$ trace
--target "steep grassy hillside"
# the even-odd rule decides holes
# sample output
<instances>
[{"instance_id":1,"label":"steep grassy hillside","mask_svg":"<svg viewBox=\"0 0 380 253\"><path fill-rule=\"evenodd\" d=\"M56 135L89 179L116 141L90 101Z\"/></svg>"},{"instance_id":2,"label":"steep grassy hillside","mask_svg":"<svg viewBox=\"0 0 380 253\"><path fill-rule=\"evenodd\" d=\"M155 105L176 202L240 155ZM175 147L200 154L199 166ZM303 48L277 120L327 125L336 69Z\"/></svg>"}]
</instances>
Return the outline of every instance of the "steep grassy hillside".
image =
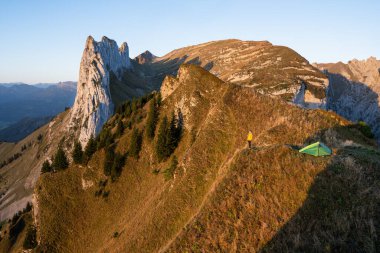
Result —
<instances>
[{"instance_id":1,"label":"steep grassy hillside","mask_svg":"<svg viewBox=\"0 0 380 253\"><path fill-rule=\"evenodd\" d=\"M35 189L39 211L37 216L41 249L50 252L174 252L276 251L329 251L343 249L354 246L376 251L378 244L379 219L374 211L379 202L376 187L380 182L378 173L380 157L373 140L365 138L354 125L333 113L320 110L305 110L280 100L256 93L252 88L225 83L201 68L190 65L182 65L176 78L166 78L162 89L171 90L164 95L161 105L158 125L174 111L179 112L184 128L181 140L172 157L159 163L155 151L158 135L158 128L153 141L143 134L142 148L137 158L127 155L121 175L113 180L104 175L106 153L105 148L99 148L87 165L73 165L65 171L43 174ZM115 145L115 151L120 154L131 154L130 145L134 129L145 130L150 101L146 104L136 102L131 114L126 112L125 108L108 121L101 136L112 136L106 138L111 146ZM322 140L334 150L333 156L316 158L300 154L295 149L315 140ZM254 150L247 150L245 138L249 129L254 133ZM121 121L125 128L122 135L116 134ZM174 154L178 159L178 166L171 166Z\"/></svg>"},{"instance_id":2,"label":"steep grassy hillside","mask_svg":"<svg viewBox=\"0 0 380 253\"><path fill-rule=\"evenodd\" d=\"M22 140L16 143L0 143L0 221L11 218L13 214L22 209L26 206L27 202L31 201L35 183L40 175L41 167L43 162L54 154L59 143L62 139L65 133L68 119L69 111L65 111L54 118L46 125L38 129Z\"/></svg>"},{"instance_id":3,"label":"steep grassy hillside","mask_svg":"<svg viewBox=\"0 0 380 253\"><path fill-rule=\"evenodd\" d=\"M124 101L133 99L133 97L141 96L154 90L159 90L166 75L176 75L181 63L192 63L200 66L214 74L224 81L240 85L248 88L252 88L261 93L280 97L287 101L291 101L306 107L324 107L324 94L327 80L325 76L313 67L301 56L289 48L273 45L268 42L263 42L232 40L224 40L211 42L175 50L162 57L156 57L150 56L146 53L136 59L131 61L132 67L116 78L115 73L110 73L110 96L116 107L120 106ZM26 199L22 200L26 195L31 200L31 193L34 183L38 176L42 162L54 154L58 145L64 136L64 149L67 151L71 150L74 141L84 128L75 125L81 120L69 122L71 110L63 113L50 123L30 135L13 146L10 154L2 152L4 144L0 146L0 163L19 152L24 144L28 146L39 134L50 138L44 138L42 142L35 145L33 149L24 150L25 155L16 162L6 166L0 171L0 176L7 172L7 183L0 186L0 193L8 192L2 199L0 196L0 219L8 218L25 204ZM27 194L17 195L11 195L15 192L23 191ZM87 98L91 94L86 94L82 97ZM24 180L29 180L25 187ZM101 116L107 118L109 114ZM91 97L89 105L93 102ZM9 174L9 170L15 173Z\"/></svg>"}]
</instances>

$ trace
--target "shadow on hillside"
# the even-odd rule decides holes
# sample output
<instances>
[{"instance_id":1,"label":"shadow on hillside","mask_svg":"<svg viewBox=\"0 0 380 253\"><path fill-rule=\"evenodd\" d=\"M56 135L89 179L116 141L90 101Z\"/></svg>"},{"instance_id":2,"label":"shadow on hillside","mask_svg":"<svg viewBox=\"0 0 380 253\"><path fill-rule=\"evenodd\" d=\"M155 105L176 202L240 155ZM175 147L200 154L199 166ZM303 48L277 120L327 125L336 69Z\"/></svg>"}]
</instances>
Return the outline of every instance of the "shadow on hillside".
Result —
<instances>
[{"instance_id":1,"label":"shadow on hillside","mask_svg":"<svg viewBox=\"0 0 380 253\"><path fill-rule=\"evenodd\" d=\"M259 252L380 252L380 202L378 186L380 182L380 150L361 147L346 146L338 151L331 159L328 166L315 177L315 181L309 189L307 198L297 212L274 236ZM316 163L329 158L315 158Z\"/></svg>"},{"instance_id":2,"label":"shadow on hillside","mask_svg":"<svg viewBox=\"0 0 380 253\"><path fill-rule=\"evenodd\" d=\"M327 73L330 83L327 92L327 108L334 111L338 114L354 122L362 120L366 122L371 128L379 144L380 142L380 118L379 95L367 85L361 82L351 81L339 74Z\"/></svg>"}]
</instances>

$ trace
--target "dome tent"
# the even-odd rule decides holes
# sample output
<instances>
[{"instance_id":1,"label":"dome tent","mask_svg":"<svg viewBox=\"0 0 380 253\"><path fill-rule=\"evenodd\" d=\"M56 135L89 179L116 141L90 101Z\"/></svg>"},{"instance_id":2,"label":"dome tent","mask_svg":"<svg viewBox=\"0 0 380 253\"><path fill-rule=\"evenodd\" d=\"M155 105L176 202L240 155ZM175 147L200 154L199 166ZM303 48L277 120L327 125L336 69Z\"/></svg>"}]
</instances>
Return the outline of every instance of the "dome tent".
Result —
<instances>
[{"instance_id":1,"label":"dome tent","mask_svg":"<svg viewBox=\"0 0 380 253\"><path fill-rule=\"evenodd\" d=\"M304 153L315 156L322 156L331 155L332 153L331 149L321 142L316 142L305 147L298 151L301 153Z\"/></svg>"}]
</instances>

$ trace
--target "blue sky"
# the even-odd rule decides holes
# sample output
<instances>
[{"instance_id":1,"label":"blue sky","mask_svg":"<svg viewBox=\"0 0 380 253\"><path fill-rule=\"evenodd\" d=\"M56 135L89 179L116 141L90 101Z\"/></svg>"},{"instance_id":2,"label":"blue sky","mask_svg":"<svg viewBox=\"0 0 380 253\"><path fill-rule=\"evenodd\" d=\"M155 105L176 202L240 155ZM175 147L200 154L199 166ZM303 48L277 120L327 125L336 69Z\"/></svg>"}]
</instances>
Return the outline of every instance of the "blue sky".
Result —
<instances>
[{"instance_id":1,"label":"blue sky","mask_svg":"<svg viewBox=\"0 0 380 253\"><path fill-rule=\"evenodd\" d=\"M370 56L380 57L380 34L379 30L380 18L380 1L330 0L321 1L311 0L268 0L264 1L244 0L192 0L184 1L164 0L160 1L78 0L53 1L49 0L0 0L0 82L16 82L20 81L28 83L65 81L78 79L79 65L86 38L91 34L97 41L104 35L116 40L119 45L125 40L129 44L130 56L133 57L148 49L153 53L160 56L176 48L208 41L231 38L246 40L267 40L275 44L291 47L312 62L327 62L346 61L353 58L364 59Z\"/></svg>"}]
</instances>

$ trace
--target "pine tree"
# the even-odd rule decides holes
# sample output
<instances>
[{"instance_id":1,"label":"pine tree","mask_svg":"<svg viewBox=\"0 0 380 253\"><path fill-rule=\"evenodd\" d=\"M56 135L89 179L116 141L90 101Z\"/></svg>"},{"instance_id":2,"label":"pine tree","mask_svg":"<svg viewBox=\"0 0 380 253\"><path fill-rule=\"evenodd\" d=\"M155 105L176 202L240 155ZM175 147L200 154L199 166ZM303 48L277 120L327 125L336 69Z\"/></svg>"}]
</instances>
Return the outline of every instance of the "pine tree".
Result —
<instances>
[{"instance_id":1,"label":"pine tree","mask_svg":"<svg viewBox=\"0 0 380 253\"><path fill-rule=\"evenodd\" d=\"M159 161L167 159L174 151L178 145L181 138L182 132L182 123L176 117L173 111L170 122L169 124L166 115L160 125L159 130L156 146L156 154Z\"/></svg>"},{"instance_id":2,"label":"pine tree","mask_svg":"<svg viewBox=\"0 0 380 253\"><path fill-rule=\"evenodd\" d=\"M114 182L121 174L122 170L122 169L124 165L125 161L125 157L122 155L118 153L116 153L114 159L111 171L111 177Z\"/></svg>"},{"instance_id":3,"label":"pine tree","mask_svg":"<svg viewBox=\"0 0 380 253\"><path fill-rule=\"evenodd\" d=\"M168 147L170 154L174 151L176 147L178 142L177 133L177 120L175 116L174 112L172 112L171 119L169 127L168 136Z\"/></svg>"},{"instance_id":4,"label":"pine tree","mask_svg":"<svg viewBox=\"0 0 380 253\"><path fill-rule=\"evenodd\" d=\"M156 100L154 97L151 101L149 106L150 108L148 115L146 129L147 138L152 139L154 138L156 126L157 122L158 114L156 106Z\"/></svg>"},{"instance_id":5,"label":"pine tree","mask_svg":"<svg viewBox=\"0 0 380 253\"><path fill-rule=\"evenodd\" d=\"M79 141L76 141L74 145L74 148L72 153L72 157L75 164L81 164L83 161L83 152L81 144Z\"/></svg>"},{"instance_id":6,"label":"pine tree","mask_svg":"<svg viewBox=\"0 0 380 253\"><path fill-rule=\"evenodd\" d=\"M130 156L135 157L133 158L138 158L140 150L141 150L142 142L142 133L136 128L134 128L131 139L129 151Z\"/></svg>"},{"instance_id":7,"label":"pine tree","mask_svg":"<svg viewBox=\"0 0 380 253\"><path fill-rule=\"evenodd\" d=\"M167 116L164 116L164 117L160 124L159 129L156 146L156 154L159 161L161 161L168 157L168 153L170 156L170 152L168 149L168 145L169 141L168 137L170 136L169 129L169 125Z\"/></svg>"},{"instance_id":8,"label":"pine tree","mask_svg":"<svg viewBox=\"0 0 380 253\"><path fill-rule=\"evenodd\" d=\"M52 166L54 169L55 170L62 170L67 168L69 164L65 153L61 146L59 147L56 154L55 155Z\"/></svg>"},{"instance_id":9,"label":"pine tree","mask_svg":"<svg viewBox=\"0 0 380 253\"><path fill-rule=\"evenodd\" d=\"M160 92L158 92L157 96L156 101L158 108L160 106L162 101L162 97Z\"/></svg>"},{"instance_id":10,"label":"pine tree","mask_svg":"<svg viewBox=\"0 0 380 253\"><path fill-rule=\"evenodd\" d=\"M97 145L93 135L92 134L85 148L85 153L84 151L87 161L88 161L96 151L97 147Z\"/></svg>"},{"instance_id":11,"label":"pine tree","mask_svg":"<svg viewBox=\"0 0 380 253\"><path fill-rule=\"evenodd\" d=\"M117 126L116 135L117 136L119 137L123 135L124 131L124 125L121 119L120 119Z\"/></svg>"},{"instance_id":12,"label":"pine tree","mask_svg":"<svg viewBox=\"0 0 380 253\"><path fill-rule=\"evenodd\" d=\"M106 176L110 176L114 161L115 157L114 147L112 146L110 146L106 148L106 154L104 164L104 173Z\"/></svg>"},{"instance_id":13,"label":"pine tree","mask_svg":"<svg viewBox=\"0 0 380 253\"><path fill-rule=\"evenodd\" d=\"M52 167L49 161L47 160L45 160L42 166L41 173L45 173L50 172L52 171Z\"/></svg>"}]
</instances>

